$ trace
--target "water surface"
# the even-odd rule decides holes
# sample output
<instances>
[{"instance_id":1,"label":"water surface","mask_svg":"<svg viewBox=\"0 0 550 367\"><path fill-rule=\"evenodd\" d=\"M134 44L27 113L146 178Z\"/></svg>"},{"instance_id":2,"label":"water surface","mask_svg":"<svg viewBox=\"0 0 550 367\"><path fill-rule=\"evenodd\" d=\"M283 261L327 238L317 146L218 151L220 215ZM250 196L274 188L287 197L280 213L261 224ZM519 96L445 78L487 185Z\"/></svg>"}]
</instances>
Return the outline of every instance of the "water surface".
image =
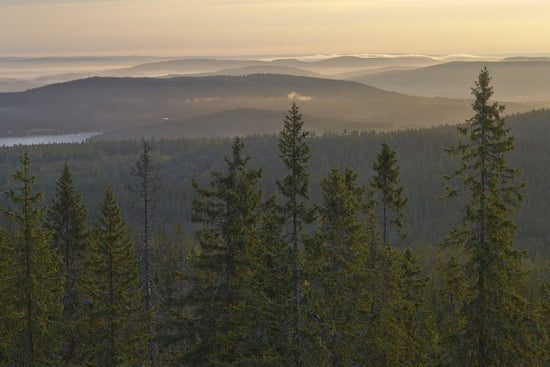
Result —
<instances>
[{"instance_id":1,"label":"water surface","mask_svg":"<svg viewBox=\"0 0 550 367\"><path fill-rule=\"evenodd\" d=\"M80 143L93 136L102 134L98 132L83 132L83 133L56 135L26 136L28 137L14 137L0 138L0 147L4 146L8 147L18 145L35 145L44 144L67 143Z\"/></svg>"}]
</instances>

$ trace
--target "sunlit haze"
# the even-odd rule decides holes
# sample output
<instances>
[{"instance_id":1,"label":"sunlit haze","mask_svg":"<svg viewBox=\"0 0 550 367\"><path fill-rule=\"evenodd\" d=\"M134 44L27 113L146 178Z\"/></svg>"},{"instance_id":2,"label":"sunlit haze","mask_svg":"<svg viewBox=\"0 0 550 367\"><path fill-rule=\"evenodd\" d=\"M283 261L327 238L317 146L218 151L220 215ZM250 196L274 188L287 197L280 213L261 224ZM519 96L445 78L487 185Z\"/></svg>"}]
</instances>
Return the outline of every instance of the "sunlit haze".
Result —
<instances>
[{"instance_id":1,"label":"sunlit haze","mask_svg":"<svg viewBox=\"0 0 550 367\"><path fill-rule=\"evenodd\" d=\"M544 0L510 1L502 0L303 0L72 0L0 0L0 56L86 55L161 55L166 56L295 54L398 53L420 53L439 54L460 53L483 54L528 54L547 53L550 42L550 1Z\"/></svg>"}]
</instances>

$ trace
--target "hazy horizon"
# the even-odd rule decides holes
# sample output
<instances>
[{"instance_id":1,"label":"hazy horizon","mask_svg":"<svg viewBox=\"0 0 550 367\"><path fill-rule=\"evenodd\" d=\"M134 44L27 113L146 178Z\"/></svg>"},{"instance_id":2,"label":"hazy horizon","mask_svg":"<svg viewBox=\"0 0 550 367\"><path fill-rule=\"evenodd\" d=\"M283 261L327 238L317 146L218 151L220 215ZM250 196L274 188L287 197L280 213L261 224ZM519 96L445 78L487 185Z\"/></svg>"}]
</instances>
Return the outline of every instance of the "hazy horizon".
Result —
<instances>
[{"instance_id":1,"label":"hazy horizon","mask_svg":"<svg viewBox=\"0 0 550 367\"><path fill-rule=\"evenodd\" d=\"M232 54L222 55L212 54L196 55L174 54L175 55L163 54L156 55L148 54L80 54L44 54L36 55L14 54L6 55L0 54L0 59L6 60L13 59L57 59L78 59L95 58L99 59L116 58L125 58L130 59L134 58L169 59L213 59L242 60L250 60L271 61L291 58L302 61L316 61L333 58L342 57L377 58L383 58L426 57L441 61L445 61L463 57L466 58L485 60L490 59L499 60L511 57L550 57L550 52L516 53L450 53L446 54L430 53L399 53L314 53L308 54L304 53L286 54Z\"/></svg>"},{"instance_id":2,"label":"hazy horizon","mask_svg":"<svg viewBox=\"0 0 550 367\"><path fill-rule=\"evenodd\" d=\"M546 15L550 13L550 2L539 0L529 0L519 3L509 0L464 0L459 2L442 0L291 0L268 1L244 0L48 0L0 0L0 56L42 57L47 56L94 56L133 55L175 57L233 57L272 55L342 55L362 53L375 54L423 54L436 55L459 54L486 55L547 55L550 42L550 25Z\"/></svg>"}]
</instances>

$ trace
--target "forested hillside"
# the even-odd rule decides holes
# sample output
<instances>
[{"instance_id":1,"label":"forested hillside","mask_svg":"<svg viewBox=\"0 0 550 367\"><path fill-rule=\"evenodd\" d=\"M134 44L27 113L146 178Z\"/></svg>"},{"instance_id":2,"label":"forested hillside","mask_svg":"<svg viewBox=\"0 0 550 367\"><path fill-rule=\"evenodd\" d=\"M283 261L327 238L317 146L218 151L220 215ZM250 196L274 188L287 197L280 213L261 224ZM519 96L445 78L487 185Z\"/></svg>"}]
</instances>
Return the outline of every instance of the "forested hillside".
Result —
<instances>
[{"instance_id":1,"label":"forested hillside","mask_svg":"<svg viewBox=\"0 0 550 367\"><path fill-rule=\"evenodd\" d=\"M453 161L443 150L454 142L457 136L456 127L448 126L429 129L409 130L385 133L374 132L316 135L311 138L312 157L310 165L311 202L320 202L320 188L318 183L334 166L342 168L348 166L358 172L358 181L366 183L372 175L372 162L382 142L388 142L397 153L406 195L409 199L404 220L408 233L407 244L440 243L448 226L459 218L458 206L440 201L437 197L443 194L442 176L453 168ZM131 182L130 169L140 151L140 140L100 141L81 144L71 144L2 148L1 175L6 184L19 155L27 149L37 170L39 188L44 189L47 199L51 197L53 186L64 161L68 162L75 176L75 183L82 193L91 213L97 212L99 198L105 185L111 184L119 196L124 214L132 223L136 223L132 195L125 187ZM507 117L515 141L515 149L510 155L511 162L522 170L521 180L526 182L526 201L517 216L520 226L518 244L536 253L548 253L550 246L547 242L546 209L550 203L550 197L543 188L550 177L547 167L550 158L550 111L544 110ZM203 183L210 171L223 167L223 158L229 149L231 139L165 139L152 141L153 152L162 164L162 187L158 195L156 223L182 223L186 229L191 229L190 219L191 179L197 179ZM245 136L245 153L250 156L252 167L263 167L265 173L259 185L268 196L275 192L275 178L282 176L283 167L278 158L277 136Z\"/></svg>"},{"instance_id":2,"label":"forested hillside","mask_svg":"<svg viewBox=\"0 0 550 367\"><path fill-rule=\"evenodd\" d=\"M151 141L151 160L160 164L161 188L153 195L151 217L153 299L156 307L145 311L140 295L128 297L124 290L113 287L112 292L121 292L120 305L105 306L107 298L92 286L108 280L86 270L78 292L100 307L124 307L135 310L133 319L122 313L108 320L93 308L82 311L85 318L74 321L53 305L44 311L52 317L87 326L58 332L66 336L39 352L45 356L61 347L60 359L110 365L114 359L153 358L162 365L177 361L200 366L207 354L212 364L219 360L282 365L308 363L367 363L374 365L429 365L459 357L448 355L442 345L454 345L451 339L440 340L442 330L453 335L456 315L446 312L446 292L464 292L462 280L453 278L452 264L442 254L439 247L452 227L460 224L465 214L463 203L467 196L449 202L438 199L445 193L442 177L459 168L460 162L443 151L459 142L456 126L442 127L381 133L370 132L315 135L306 138L311 154L307 161L307 194L301 199L308 210L316 207L317 221L304 211L299 239L308 245L299 247L300 283L295 283L298 293L292 291L289 247L280 235L283 224L270 195L280 202L285 200L280 187L289 168L280 160L281 141L279 135L254 135L239 140L221 139L164 139ZM112 255L133 279L124 278L133 293L142 286L135 274L139 260L129 253L130 239L142 250L143 206L131 173L144 149L139 139L23 147L1 148L0 172L5 191L30 172L36 176L36 184L29 180L34 190L44 190L46 200L30 203L38 207L59 199L60 177L65 161L74 176L74 189L81 194L94 241L85 264L94 270ZM512 219L518 224L517 248L528 250L521 269L530 271L522 295L544 321L550 253L547 209L550 203L545 184L550 180L550 111L544 110L507 117L515 147L509 154L509 165L521 169L525 202ZM397 189L404 200L392 210L402 212L402 230L391 233L391 247L385 247L374 218L382 216L381 206L361 205L377 198L373 178L381 175L384 160L398 167ZM219 251L221 243L233 243L235 262L224 265L224 282L214 280L217 265L227 260ZM123 333L113 337L110 348L108 331L92 327L109 321L128 325ZM355 296L343 305L326 296L342 291L340 281ZM360 326L369 333L359 350L347 342ZM545 322L525 331L539 343L544 343ZM205 318L192 318L182 303L202 311ZM14 195L1 200L0 207L14 209ZM100 241L116 234L116 247L111 249ZM112 347L129 335L137 336L120 349ZM533 362L547 358L538 343ZM300 315L298 332L292 330L291 315ZM343 252L332 253L331 243L339 243ZM366 269L351 260L365 258ZM4 221L4 228L14 228L9 216ZM356 289L358 280L362 279L369 287ZM371 243L364 253L356 243ZM217 335L216 330L233 330L232 334ZM227 228L241 228L234 238ZM14 345L0 343L0 347L13 351ZM64 298L65 310L76 307ZM292 306L289 300L300 298L299 306ZM129 235L123 227L124 218L129 222ZM283 319L289 324L281 330L278 322ZM326 346L315 344L319 337L326 341ZM384 158L382 146L392 147ZM229 311L225 300L235 300ZM16 171L22 172L15 181L11 176ZM348 219L342 223L335 211ZM53 256L42 246L43 256ZM18 159L28 153L29 162ZM100 354L84 352L91 347ZM343 315L353 315L353 319L342 319ZM331 334L335 327L343 334ZM337 279L323 274L339 274ZM459 288L444 288L451 283ZM202 342L216 339L216 344Z\"/></svg>"}]
</instances>

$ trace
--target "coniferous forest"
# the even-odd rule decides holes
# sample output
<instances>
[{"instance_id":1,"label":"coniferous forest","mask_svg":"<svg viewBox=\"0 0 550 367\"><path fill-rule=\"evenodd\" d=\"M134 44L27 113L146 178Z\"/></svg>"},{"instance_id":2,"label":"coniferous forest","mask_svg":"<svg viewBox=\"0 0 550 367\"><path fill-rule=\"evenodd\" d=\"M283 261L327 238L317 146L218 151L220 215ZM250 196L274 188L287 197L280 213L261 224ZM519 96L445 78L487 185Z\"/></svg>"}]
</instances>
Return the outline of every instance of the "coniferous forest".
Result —
<instances>
[{"instance_id":1,"label":"coniferous forest","mask_svg":"<svg viewBox=\"0 0 550 367\"><path fill-rule=\"evenodd\" d=\"M314 135L307 132L299 106L294 103L281 119L281 133L222 139L132 140L1 148L0 172L4 186L0 239L0 365L5 366L550 366L550 233L548 229L550 142L550 110L504 117L505 107L493 101L489 70L482 69L473 88L472 117L461 125L380 133L373 132Z\"/></svg>"}]
</instances>

